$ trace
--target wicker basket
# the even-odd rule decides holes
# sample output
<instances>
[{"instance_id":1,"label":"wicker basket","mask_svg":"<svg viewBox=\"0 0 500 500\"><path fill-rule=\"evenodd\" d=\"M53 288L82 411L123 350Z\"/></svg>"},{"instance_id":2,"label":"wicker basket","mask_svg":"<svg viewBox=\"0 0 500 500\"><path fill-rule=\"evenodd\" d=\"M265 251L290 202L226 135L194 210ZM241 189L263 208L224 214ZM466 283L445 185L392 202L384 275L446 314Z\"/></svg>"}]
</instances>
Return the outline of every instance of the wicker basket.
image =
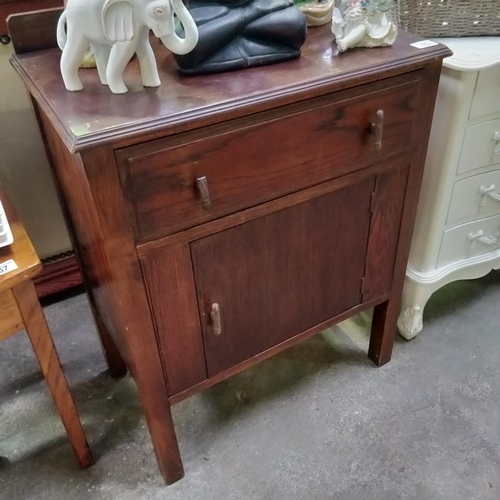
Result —
<instances>
[{"instance_id":1,"label":"wicker basket","mask_svg":"<svg viewBox=\"0 0 500 500\"><path fill-rule=\"evenodd\" d=\"M396 14L399 26L404 29L428 37L456 37L465 36L500 35L500 0L396 0Z\"/></svg>"}]
</instances>

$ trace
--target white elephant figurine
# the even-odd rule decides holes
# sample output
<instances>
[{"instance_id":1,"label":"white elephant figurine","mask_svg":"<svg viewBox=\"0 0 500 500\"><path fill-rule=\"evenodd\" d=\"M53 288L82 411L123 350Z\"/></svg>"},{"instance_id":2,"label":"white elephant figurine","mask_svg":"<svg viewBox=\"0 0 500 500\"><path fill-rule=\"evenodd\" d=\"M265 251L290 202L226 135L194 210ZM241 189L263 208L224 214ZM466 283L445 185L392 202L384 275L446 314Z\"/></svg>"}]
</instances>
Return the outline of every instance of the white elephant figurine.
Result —
<instances>
[{"instance_id":1,"label":"white elephant figurine","mask_svg":"<svg viewBox=\"0 0 500 500\"><path fill-rule=\"evenodd\" d=\"M387 14L394 5L393 0L336 0L336 5L333 16L332 31L335 36L336 42L339 52L343 52L352 47L367 47L371 48L375 47L392 45L396 39L398 31L396 25L388 19Z\"/></svg>"},{"instance_id":2,"label":"white elephant figurine","mask_svg":"<svg viewBox=\"0 0 500 500\"><path fill-rule=\"evenodd\" d=\"M161 84L154 54L149 40L150 28L168 49L177 54L182 55L189 53L198 44L198 29L193 19L181 0L68 0L66 8L59 21L57 29L57 42L63 52L60 67L65 86L68 91L80 91L83 87L78 74L78 69L84 55L90 46L95 56L99 77L102 84L107 85L114 94L122 94L128 91L123 80L123 73L127 64L136 52L139 60L144 87L157 87ZM175 33L175 15L182 24L186 35L182 38Z\"/></svg>"}]
</instances>

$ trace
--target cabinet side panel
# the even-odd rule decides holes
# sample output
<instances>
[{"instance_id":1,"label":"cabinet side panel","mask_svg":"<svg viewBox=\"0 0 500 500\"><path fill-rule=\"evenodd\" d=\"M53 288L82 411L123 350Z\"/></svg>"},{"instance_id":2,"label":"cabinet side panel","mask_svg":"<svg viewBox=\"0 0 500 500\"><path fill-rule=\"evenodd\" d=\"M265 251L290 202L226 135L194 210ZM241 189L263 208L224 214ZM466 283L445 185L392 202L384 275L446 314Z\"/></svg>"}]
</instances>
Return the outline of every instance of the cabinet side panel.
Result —
<instances>
[{"instance_id":1,"label":"cabinet side panel","mask_svg":"<svg viewBox=\"0 0 500 500\"><path fill-rule=\"evenodd\" d=\"M409 160L403 160L398 162L392 170L382 173L377 176L373 202L373 211L370 230L363 294L363 302L368 301L390 291L394 269L394 265L400 230L402 213L407 183L409 167Z\"/></svg>"},{"instance_id":2,"label":"cabinet side panel","mask_svg":"<svg viewBox=\"0 0 500 500\"><path fill-rule=\"evenodd\" d=\"M168 398L169 397L164 367L161 358L141 268L128 219L127 205L124 199L113 149L104 147L81 152L82 161L99 224L99 232L103 237L105 271L102 284L107 293L116 327L115 332L119 341L127 346L129 368L136 382L161 472L169 484L183 477L183 469L176 438Z\"/></svg>"},{"instance_id":3,"label":"cabinet side panel","mask_svg":"<svg viewBox=\"0 0 500 500\"><path fill-rule=\"evenodd\" d=\"M153 311L161 353L165 363L170 394L175 395L194 386L207 378L207 373L204 352L190 252L188 244L184 244L159 251L152 252L147 258L142 259L143 272L147 283L149 297Z\"/></svg>"},{"instance_id":4,"label":"cabinet side panel","mask_svg":"<svg viewBox=\"0 0 500 500\"><path fill-rule=\"evenodd\" d=\"M108 287L110 280L110 273L106 265L104 237L100 231L99 219L94 204L91 191L85 174L80 155L73 155L68 151L45 114L39 111L39 117L56 181L60 194L66 218L87 288L91 297L92 306L96 309L95 319L98 323L100 319L118 348L122 357L128 362L127 346L120 337L113 314L113 309L110 299Z\"/></svg>"},{"instance_id":5,"label":"cabinet side panel","mask_svg":"<svg viewBox=\"0 0 500 500\"><path fill-rule=\"evenodd\" d=\"M388 362L391 358L397 321L400 311L402 292L415 220L418 200L421 186L424 164L432 121L436 96L442 64L440 58L427 65L421 80L417 105L418 112L413 140L414 147L409 172L398 245L396 253L390 300L386 303L376 307L374 312L372 332L369 350L369 356L376 364L380 366Z\"/></svg>"}]
</instances>

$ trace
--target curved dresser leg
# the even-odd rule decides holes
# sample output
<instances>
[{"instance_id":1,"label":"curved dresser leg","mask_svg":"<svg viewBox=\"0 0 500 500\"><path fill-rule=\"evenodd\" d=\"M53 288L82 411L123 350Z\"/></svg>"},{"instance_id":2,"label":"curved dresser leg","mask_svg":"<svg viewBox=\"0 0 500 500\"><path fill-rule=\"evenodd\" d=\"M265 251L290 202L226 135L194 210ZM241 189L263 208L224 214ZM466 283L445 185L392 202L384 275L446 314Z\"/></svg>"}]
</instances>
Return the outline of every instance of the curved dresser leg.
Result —
<instances>
[{"instance_id":1,"label":"curved dresser leg","mask_svg":"<svg viewBox=\"0 0 500 500\"><path fill-rule=\"evenodd\" d=\"M423 311L422 307L415 305L406 308L402 311L398 319L397 325L399 333L403 337L407 340L413 339L416 335L422 331L423 327Z\"/></svg>"},{"instance_id":2,"label":"curved dresser leg","mask_svg":"<svg viewBox=\"0 0 500 500\"><path fill-rule=\"evenodd\" d=\"M423 330L423 314L426 304L433 292L439 288L435 283L427 284L415 282L406 276L401 311L397 323L398 330L401 336L408 340L415 338Z\"/></svg>"}]
</instances>

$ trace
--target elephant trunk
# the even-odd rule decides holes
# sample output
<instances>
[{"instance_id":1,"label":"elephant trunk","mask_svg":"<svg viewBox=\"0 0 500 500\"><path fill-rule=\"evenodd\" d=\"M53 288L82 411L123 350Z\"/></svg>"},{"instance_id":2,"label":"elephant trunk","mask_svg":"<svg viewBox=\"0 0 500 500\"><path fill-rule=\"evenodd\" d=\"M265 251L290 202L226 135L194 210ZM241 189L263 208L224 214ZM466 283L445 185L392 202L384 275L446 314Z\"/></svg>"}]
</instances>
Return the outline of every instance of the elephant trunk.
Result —
<instances>
[{"instance_id":1,"label":"elephant trunk","mask_svg":"<svg viewBox=\"0 0 500 500\"><path fill-rule=\"evenodd\" d=\"M60 49L63 50L65 46L67 41L66 26L66 11L64 11L59 19L57 27L57 43Z\"/></svg>"},{"instance_id":2,"label":"elephant trunk","mask_svg":"<svg viewBox=\"0 0 500 500\"><path fill-rule=\"evenodd\" d=\"M183 26L185 35L184 38L179 37L175 32L175 28L171 34L170 34L161 38L162 43L172 52L179 55L184 55L192 51L197 45L199 37L198 29L191 15L181 0L171 0L171 4L173 9Z\"/></svg>"}]
</instances>

